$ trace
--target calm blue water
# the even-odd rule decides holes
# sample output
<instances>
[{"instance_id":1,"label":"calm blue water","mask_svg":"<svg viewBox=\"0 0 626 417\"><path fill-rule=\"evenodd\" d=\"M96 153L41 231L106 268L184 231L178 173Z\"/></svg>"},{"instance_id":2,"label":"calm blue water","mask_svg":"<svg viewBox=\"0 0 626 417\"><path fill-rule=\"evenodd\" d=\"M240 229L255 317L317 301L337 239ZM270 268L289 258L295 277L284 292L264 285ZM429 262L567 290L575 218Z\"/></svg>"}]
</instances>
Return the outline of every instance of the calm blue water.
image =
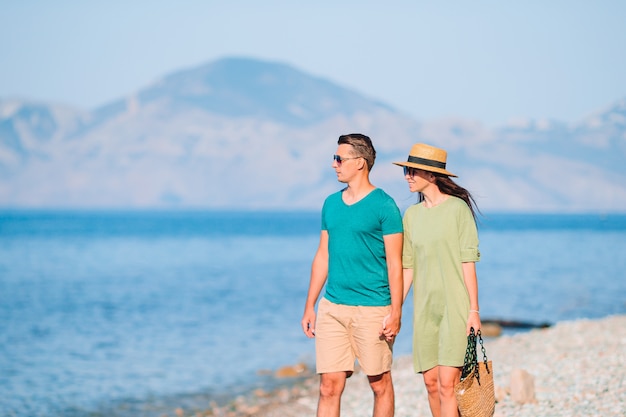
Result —
<instances>
[{"instance_id":1,"label":"calm blue water","mask_svg":"<svg viewBox=\"0 0 626 417\"><path fill-rule=\"evenodd\" d=\"M310 264L319 239L319 213L103 212L36 212L0 211L0 416L48 417L149 416L172 415L175 407L207 408L210 400L274 382L258 372L303 361L313 365L314 343L302 334L299 323L307 287ZM482 260L478 265L482 317L542 323L626 313L626 215L489 215L483 216L480 231ZM405 314L404 328L394 348L398 354L410 353L410 315Z\"/></svg>"}]
</instances>

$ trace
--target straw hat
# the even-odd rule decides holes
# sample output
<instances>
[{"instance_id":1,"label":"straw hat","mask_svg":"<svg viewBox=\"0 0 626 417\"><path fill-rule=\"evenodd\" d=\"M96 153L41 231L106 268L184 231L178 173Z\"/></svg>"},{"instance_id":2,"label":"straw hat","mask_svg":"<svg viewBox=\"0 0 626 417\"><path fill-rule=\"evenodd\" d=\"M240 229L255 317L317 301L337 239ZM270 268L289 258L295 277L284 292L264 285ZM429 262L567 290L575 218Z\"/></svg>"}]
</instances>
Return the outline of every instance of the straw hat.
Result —
<instances>
[{"instance_id":1,"label":"straw hat","mask_svg":"<svg viewBox=\"0 0 626 417\"><path fill-rule=\"evenodd\" d=\"M427 171L444 174L453 177L457 177L456 175L446 170L447 153L445 150L431 146L426 144L418 143L411 148L407 162L394 162L395 165L403 166L421 169Z\"/></svg>"}]
</instances>

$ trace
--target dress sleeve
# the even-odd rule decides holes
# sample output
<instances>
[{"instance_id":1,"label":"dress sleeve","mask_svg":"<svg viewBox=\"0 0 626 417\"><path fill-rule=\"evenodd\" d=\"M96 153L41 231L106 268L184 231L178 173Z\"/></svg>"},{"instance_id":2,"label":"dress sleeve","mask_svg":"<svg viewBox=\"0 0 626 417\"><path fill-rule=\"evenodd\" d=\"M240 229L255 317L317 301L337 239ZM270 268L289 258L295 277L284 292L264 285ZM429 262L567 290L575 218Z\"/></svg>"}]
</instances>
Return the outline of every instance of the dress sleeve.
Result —
<instances>
[{"instance_id":1,"label":"dress sleeve","mask_svg":"<svg viewBox=\"0 0 626 417\"><path fill-rule=\"evenodd\" d=\"M480 257L478 233L475 220L472 215L470 210L465 203L459 213L459 240L461 252L461 262L479 262Z\"/></svg>"},{"instance_id":2,"label":"dress sleeve","mask_svg":"<svg viewBox=\"0 0 626 417\"><path fill-rule=\"evenodd\" d=\"M402 263L404 269L410 269L414 268L414 262L412 245L411 240L411 232L409 216L409 211L405 212L403 220L404 235L403 236L403 248Z\"/></svg>"}]
</instances>

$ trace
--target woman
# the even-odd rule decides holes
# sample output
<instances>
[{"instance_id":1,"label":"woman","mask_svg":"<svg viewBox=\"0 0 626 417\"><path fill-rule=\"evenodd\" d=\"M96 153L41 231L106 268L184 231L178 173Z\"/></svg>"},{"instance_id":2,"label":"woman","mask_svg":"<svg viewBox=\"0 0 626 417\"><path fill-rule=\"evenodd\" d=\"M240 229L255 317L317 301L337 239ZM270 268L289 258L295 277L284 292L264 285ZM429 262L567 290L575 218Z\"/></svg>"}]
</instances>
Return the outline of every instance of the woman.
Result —
<instances>
[{"instance_id":1,"label":"woman","mask_svg":"<svg viewBox=\"0 0 626 417\"><path fill-rule=\"evenodd\" d=\"M404 229L403 266L404 274L404 299L414 284L414 318L413 355L415 371L423 374L431 412L434 417L458 416L458 409L453 386L459 382L470 328L478 331L481 327L479 312L477 279L475 265L479 258L475 203L470 193L451 179L455 175L446 170L447 151L425 144L415 144L412 148L407 161L393 163L404 167L404 172L410 191L419 193L418 203L408 208L403 217Z\"/></svg>"}]
</instances>

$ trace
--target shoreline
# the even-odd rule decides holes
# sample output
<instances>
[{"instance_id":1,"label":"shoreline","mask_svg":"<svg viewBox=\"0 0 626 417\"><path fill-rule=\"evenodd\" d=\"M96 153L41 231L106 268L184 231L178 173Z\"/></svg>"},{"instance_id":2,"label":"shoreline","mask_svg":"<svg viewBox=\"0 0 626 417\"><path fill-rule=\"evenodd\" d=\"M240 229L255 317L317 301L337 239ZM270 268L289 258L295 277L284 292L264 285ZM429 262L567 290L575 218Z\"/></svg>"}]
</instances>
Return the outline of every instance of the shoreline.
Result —
<instances>
[{"instance_id":1,"label":"shoreline","mask_svg":"<svg viewBox=\"0 0 626 417\"><path fill-rule=\"evenodd\" d=\"M495 417L571 416L582 415L623 416L626 409L626 315L612 315L598 319L581 319L556 323L550 327L534 329L510 335L483 338L488 359L493 361L496 401ZM210 410L174 410L170 416L183 417L225 416L232 417L287 417L314 416L316 412L319 377L310 370L306 370L301 376L285 379L283 384L269 393L259 388L245 395L238 396L225 405L212 404ZM396 417L411 417L430 416L425 388L421 376L414 373L410 354L395 357L392 373L396 398ZM347 382L342 399L342 417L371 415L373 401L371 391L364 375L357 371ZM511 376L513 370L523 370L531 374L534 384L534 400L523 403L514 402L509 392Z\"/></svg>"}]
</instances>

